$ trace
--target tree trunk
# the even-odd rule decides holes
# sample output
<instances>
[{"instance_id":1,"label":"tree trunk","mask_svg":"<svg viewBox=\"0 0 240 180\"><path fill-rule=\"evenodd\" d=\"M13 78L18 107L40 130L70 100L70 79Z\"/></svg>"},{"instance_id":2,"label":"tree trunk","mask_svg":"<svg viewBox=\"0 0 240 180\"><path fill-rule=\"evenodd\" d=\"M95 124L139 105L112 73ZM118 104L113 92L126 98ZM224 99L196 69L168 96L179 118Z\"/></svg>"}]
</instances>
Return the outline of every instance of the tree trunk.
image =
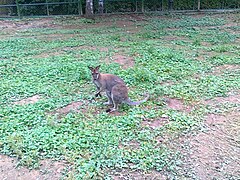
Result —
<instances>
[{"instance_id":1,"label":"tree trunk","mask_svg":"<svg viewBox=\"0 0 240 180\"><path fill-rule=\"evenodd\" d=\"M99 6L98 10L100 14L103 14L104 5L103 0L99 0L98 2Z\"/></svg>"},{"instance_id":2,"label":"tree trunk","mask_svg":"<svg viewBox=\"0 0 240 180\"><path fill-rule=\"evenodd\" d=\"M93 0L86 0L86 15L89 16L93 15Z\"/></svg>"}]
</instances>

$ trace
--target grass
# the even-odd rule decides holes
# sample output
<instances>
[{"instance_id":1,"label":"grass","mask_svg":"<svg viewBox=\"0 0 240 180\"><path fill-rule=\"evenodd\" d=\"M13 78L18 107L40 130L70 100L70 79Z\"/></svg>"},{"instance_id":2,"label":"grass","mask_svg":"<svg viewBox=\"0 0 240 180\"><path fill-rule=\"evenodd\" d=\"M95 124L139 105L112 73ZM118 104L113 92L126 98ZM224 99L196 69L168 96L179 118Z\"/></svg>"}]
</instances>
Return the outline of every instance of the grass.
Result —
<instances>
[{"instance_id":1,"label":"grass","mask_svg":"<svg viewBox=\"0 0 240 180\"><path fill-rule=\"evenodd\" d=\"M117 27L117 20L112 20L112 26L106 27L102 24L100 19L96 22L90 22L80 19L52 19L56 27L48 28L35 28L24 30L20 30L8 37L0 38L0 76L1 80L0 93L0 153L19 158L19 163L30 168L38 168L40 160L48 158L67 161L71 173L66 173L64 177L72 177L80 179L85 179L102 177L111 178L111 171L118 169L129 169L147 171L158 171L163 172L172 178L179 177L178 170L180 158L179 152L169 146L171 139L178 135L186 134L199 127L203 119L207 107L200 108L191 113L182 112L165 108L167 104L160 102L164 96L181 99L188 103L226 95L229 91L240 88L239 70L219 75L210 74L214 67L227 64L234 64L239 65L240 60L237 55L239 55L239 27L232 27L238 33L222 30L221 26L227 23L227 19L213 17L209 15L198 18L185 16L169 17L165 20L154 17L148 17L148 22L132 22L133 27L138 27L138 31L129 33L127 28ZM91 83L91 78L87 66L101 64L101 71L116 74L123 78L131 89L130 95L132 99L140 99L143 92L148 92L152 95L150 101L138 107L129 107L124 105L120 108L121 116L116 116L105 113L105 108L102 104L102 98L94 102L90 100L96 88ZM120 65L114 62L108 64L103 60L115 53L122 53L135 57L135 66L127 69L121 69ZM52 112L69 104L74 101L84 102L77 113L73 111L60 118ZM155 120L167 115L170 123L154 129L141 125L144 120ZM34 104L20 105L15 105L14 102L37 94L41 96L40 100ZM207 54L205 60L199 61L193 58L197 52L203 52ZM168 137L169 141L165 144L157 142L159 137ZM170 41L165 40L170 36L178 37ZM108 52L101 51L101 47L108 47ZM97 49L88 49L84 46L89 47L93 46ZM205 47L203 43L210 43L209 47ZM60 28L63 21L66 28ZM77 27L69 29L68 24ZM225 53L230 51L234 56ZM179 45L181 49L174 49Z\"/></svg>"}]
</instances>

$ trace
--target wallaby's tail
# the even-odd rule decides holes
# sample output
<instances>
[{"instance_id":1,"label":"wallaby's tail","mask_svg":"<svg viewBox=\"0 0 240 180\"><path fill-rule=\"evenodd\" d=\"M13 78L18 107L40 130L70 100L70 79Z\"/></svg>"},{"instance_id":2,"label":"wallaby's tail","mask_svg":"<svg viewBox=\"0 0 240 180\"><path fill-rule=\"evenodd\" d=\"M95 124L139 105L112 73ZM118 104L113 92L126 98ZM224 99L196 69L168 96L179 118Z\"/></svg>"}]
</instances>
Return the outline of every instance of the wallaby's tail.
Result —
<instances>
[{"instance_id":1,"label":"wallaby's tail","mask_svg":"<svg viewBox=\"0 0 240 180\"><path fill-rule=\"evenodd\" d=\"M139 101L131 101L129 98L125 101L123 102L125 103L132 106L137 105L139 105L145 102L149 99L149 94L146 94L144 99Z\"/></svg>"}]
</instances>

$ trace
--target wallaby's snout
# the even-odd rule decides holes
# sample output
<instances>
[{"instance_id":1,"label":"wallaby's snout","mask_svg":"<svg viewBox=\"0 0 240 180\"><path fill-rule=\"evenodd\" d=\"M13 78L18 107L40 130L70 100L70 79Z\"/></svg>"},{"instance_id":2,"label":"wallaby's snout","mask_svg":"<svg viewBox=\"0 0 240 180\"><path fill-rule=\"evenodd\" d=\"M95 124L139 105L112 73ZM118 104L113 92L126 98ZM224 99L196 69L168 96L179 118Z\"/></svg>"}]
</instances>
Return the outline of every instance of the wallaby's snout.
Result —
<instances>
[{"instance_id":1,"label":"wallaby's snout","mask_svg":"<svg viewBox=\"0 0 240 180\"><path fill-rule=\"evenodd\" d=\"M99 76L99 74L97 73L93 74L92 73L93 80L97 80Z\"/></svg>"}]
</instances>

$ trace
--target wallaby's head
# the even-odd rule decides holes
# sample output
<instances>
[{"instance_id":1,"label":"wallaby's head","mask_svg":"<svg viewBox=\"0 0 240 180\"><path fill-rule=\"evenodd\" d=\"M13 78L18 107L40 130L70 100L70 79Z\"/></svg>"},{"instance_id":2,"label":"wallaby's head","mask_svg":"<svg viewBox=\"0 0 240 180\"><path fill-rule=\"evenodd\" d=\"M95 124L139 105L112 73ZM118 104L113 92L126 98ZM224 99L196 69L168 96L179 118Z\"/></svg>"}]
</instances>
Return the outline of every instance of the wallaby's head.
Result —
<instances>
[{"instance_id":1,"label":"wallaby's head","mask_svg":"<svg viewBox=\"0 0 240 180\"><path fill-rule=\"evenodd\" d=\"M91 70L93 80L97 80L99 78L100 72L99 71L100 65L94 68L89 66L88 68Z\"/></svg>"}]
</instances>

